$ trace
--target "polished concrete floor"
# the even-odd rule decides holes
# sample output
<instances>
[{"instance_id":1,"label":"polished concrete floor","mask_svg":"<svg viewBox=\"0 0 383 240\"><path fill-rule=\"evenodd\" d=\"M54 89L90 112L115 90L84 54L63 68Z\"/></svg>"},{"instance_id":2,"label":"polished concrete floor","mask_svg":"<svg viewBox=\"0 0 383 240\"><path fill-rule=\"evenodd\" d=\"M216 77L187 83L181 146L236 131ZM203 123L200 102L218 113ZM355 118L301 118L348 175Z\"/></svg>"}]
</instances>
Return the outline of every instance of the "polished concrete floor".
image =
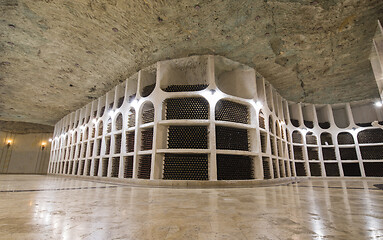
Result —
<instances>
[{"instance_id":1,"label":"polished concrete floor","mask_svg":"<svg viewBox=\"0 0 383 240\"><path fill-rule=\"evenodd\" d=\"M364 181L360 180L311 180L293 184L269 187L214 189L177 189L138 187L50 176L10 175L0 175L0 239L152 239L297 239L383 239L383 190L376 188L373 184L382 184L383 181L375 180Z\"/></svg>"}]
</instances>

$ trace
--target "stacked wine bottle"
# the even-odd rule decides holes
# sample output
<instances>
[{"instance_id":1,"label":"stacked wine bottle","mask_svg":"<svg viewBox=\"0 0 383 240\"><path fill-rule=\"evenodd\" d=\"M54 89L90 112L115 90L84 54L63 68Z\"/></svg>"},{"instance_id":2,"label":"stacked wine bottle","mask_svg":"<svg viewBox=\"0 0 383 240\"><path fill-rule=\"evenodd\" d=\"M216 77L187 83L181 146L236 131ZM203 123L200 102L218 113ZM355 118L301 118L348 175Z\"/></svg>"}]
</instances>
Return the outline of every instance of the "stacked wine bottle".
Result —
<instances>
[{"instance_id":1,"label":"stacked wine bottle","mask_svg":"<svg viewBox=\"0 0 383 240\"><path fill-rule=\"evenodd\" d=\"M207 88L208 84L196 84L194 85L170 85L164 89L164 91L169 92L180 92L195 91L199 91L204 89Z\"/></svg>"},{"instance_id":2,"label":"stacked wine bottle","mask_svg":"<svg viewBox=\"0 0 383 240\"><path fill-rule=\"evenodd\" d=\"M208 180L208 158L207 154L165 154L164 158L163 173L163 179L180 180Z\"/></svg>"},{"instance_id":3,"label":"stacked wine bottle","mask_svg":"<svg viewBox=\"0 0 383 240\"><path fill-rule=\"evenodd\" d=\"M187 98L173 98L165 100L166 118L167 120L174 119L208 119L209 108L209 104L207 100L203 98L199 97L191 97Z\"/></svg>"},{"instance_id":4,"label":"stacked wine bottle","mask_svg":"<svg viewBox=\"0 0 383 240\"><path fill-rule=\"evenodd\" d=\"M238 103L226 100L221 100L217 102L215 110L215 116L216 120L234 122L248 124L249 122L249 110L248 106Z\"/></svg>"}]
</instances>

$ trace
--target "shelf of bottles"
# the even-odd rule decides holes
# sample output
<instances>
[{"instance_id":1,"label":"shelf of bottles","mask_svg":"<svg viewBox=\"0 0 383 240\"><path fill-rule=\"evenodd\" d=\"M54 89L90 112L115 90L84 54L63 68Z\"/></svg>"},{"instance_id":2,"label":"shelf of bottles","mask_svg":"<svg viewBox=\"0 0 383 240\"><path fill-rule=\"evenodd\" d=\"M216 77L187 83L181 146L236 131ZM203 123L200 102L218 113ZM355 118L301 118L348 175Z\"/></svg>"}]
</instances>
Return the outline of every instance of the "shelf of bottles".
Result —
<instances>
[{"instance_id":1,"label":"shelf of bottles","mask_svg":"<svg viewBox=\"0 0 383 240\"><path fill-rule=\"evenodd\" d=\"M238 180L283 178L299 176L320 177L383 177L383 113L382 108L377 108L372 100L340 104L307 104L290 102L282 98L273 86L251 68L219 56L194 56L187 58L163 61L144 69L133 75L102 97L67 115L56 124L52 143L49 173L117 178L161 179L166 180Z\"/></svg>"}]
</instances>

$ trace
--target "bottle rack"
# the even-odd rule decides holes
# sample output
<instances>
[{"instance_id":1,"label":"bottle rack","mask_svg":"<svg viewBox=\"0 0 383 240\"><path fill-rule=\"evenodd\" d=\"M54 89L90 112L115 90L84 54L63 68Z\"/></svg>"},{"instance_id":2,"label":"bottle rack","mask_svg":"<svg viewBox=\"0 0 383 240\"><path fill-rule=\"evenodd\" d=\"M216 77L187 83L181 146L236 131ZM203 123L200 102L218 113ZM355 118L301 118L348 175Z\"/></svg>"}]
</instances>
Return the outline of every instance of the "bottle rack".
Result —
<instances>
[{"instance_id":1,"label":"bottle rack","mask_svg":"<svg viewBox=\"0 0 383 240\"><path fill-rule=\"evenodd\" d=\"M290 102L282 98L270 83L249 67L218 56L195 56L186 58L160 62L133 75L105 95L61 119L56 125L52 145L49 173L107 177L176 180L202 180L206 181L225 180L273 179L299 176L320 177L350 177L354 176L369 177L381 177L383 170L383 129L371 126L372 121L383 122L383 111L373 106L373 101L369 100L359 102L329 105L325 104L308 104Z\"/></svg>"}]
</instances>

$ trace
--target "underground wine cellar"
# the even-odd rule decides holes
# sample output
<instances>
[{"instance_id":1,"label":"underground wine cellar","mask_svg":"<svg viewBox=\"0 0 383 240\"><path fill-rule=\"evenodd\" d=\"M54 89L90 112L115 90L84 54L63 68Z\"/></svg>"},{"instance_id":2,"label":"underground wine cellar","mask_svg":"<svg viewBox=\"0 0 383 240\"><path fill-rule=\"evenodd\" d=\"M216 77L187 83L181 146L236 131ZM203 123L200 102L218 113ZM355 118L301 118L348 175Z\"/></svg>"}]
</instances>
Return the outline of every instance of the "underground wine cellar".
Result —
<instances>
[{"instance_id":1,"label":"underground wine cellar","mask_svg":"<svg viewBox=\"0 0 383 240\"><path fill-rule=\"evenodd\" d=\"M340 104L314 104L290 102L281 97L271 84L253 69L249 67L222 57L209 55L162 61L138 72L116 87L105 95L61 119L55 126L48 173L82 176L128 179L202 181L265 180L298 177L383 177L383 110L373 105L375 101L369 100Z\"/></svg>"}]
</instances>

